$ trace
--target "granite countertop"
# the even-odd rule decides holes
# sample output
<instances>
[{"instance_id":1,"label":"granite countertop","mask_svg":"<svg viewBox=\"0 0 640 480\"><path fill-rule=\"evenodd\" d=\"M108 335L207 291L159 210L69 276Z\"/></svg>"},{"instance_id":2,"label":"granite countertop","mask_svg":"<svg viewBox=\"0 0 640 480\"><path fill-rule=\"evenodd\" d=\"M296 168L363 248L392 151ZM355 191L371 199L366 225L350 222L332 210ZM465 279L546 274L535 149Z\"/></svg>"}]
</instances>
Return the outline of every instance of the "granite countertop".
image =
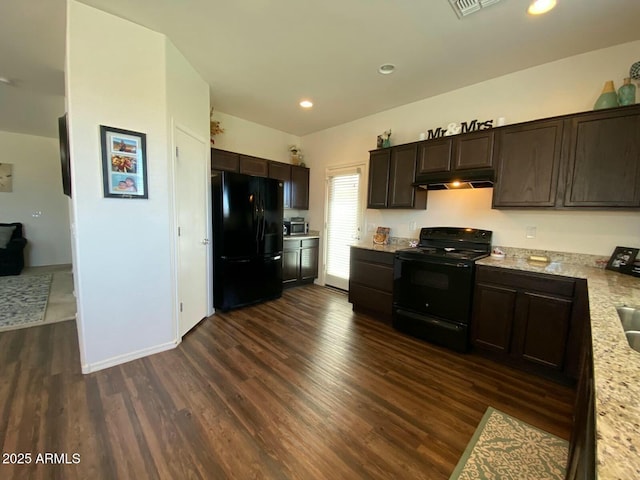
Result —
<instances>
[{"instance_id":1,"label":"granite countertop","mask_svg":"<svg viewBox=\"0 0 640 480\"><path fill-rule=\"evenodd\" d=\"M398 250L402 249L409 248L409 244L397 244L399 243L383 245L374 244L371 240L365 241L357 242L351 245L353 247L371 250L377 251L381 251L390 253L394 253Z\"/></svg>"},{"instance_id":2,"label":"granite countertop","mask_svg":"<svg viewBox=\"0 0 640 480\"><path fill-rule=\"evenodd\" d=\"M640 306L640 279L595 267L555 261L549 263L533 262L507 254L506 259L484 258L476 264L502 268L585 279L587 280L593 344L595 395L596 443L596 471L600 480L640 478L640 353L630 349L615 307L621 305ZM555 259L552 253L548 258Z\"/></svg>"},{"instance_id":3,"label":"granite countertop","mask_svg":"<svg viewBox=\"0 0 640 480\"><path fill-rule=\"evenodd\" d=\"M283 240L286 241L300 240L311 239L320 239L319 235L309 234L305 235L299 235L287 236L283 236Z\"/></svg>"}]
</instances>

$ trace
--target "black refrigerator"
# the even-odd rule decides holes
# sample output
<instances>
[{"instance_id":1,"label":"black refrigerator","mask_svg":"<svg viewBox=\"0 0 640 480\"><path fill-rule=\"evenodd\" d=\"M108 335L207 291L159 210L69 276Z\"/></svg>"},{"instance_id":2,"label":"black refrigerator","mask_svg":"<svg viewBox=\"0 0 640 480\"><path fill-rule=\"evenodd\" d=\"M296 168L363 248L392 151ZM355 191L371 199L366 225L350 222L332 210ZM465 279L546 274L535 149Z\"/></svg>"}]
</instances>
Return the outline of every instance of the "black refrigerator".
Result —
<instances>
[{"instance_id":1,"label":"black refrigerator","mask_svg":"<svg viewBox=\"0 0 640 480\"><path fill-rule=\"evenodd\" d=\"M279 297L282 293L283 206L283 183L277 180L229 172L212 172L214 289L214 306L224 311Z\"/></svg>"}]
</instances>

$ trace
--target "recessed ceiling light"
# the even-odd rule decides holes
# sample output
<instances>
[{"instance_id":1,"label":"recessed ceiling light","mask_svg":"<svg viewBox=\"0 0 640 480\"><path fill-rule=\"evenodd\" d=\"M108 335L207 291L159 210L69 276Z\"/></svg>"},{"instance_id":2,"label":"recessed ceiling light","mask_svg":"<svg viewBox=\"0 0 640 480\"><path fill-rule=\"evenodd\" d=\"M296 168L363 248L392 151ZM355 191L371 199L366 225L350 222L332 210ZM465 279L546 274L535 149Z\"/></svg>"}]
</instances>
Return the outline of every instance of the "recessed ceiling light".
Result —
<instances>
[{"instance_id":1,"label":"recessed ceiling light","mask_svg":"<svg viewBox=\"0 0 640 480\"><path fill-rule=\"evenodd\" d=\"M555 7L557 2L556 0L534 0L530 5L527 11L530 15L538 15L546 13Z\"/></svg>"},{"instance_id":2,"label":"recessed ceiling light","mask_svg":"<svg viewBox=\"0 0 640 480\"><path fill-rule=\"evenodd\" d=\"M5 77L0 77L0 83L2 83L7 85L11 85L14 83L11 80Z\"/></svg>"},{"instance_id":3,"label":"recessed ceiling light","mask_svg":"<svg viewBox=\"0 0 640 480\"><path fill-rule=\"evenodd\" d=\"M301 107L307 109L312 107L313 105L313 103L309 100L304 100L299 103L299 104Z\"/></svg>"},{"instance_id":4,"label":"recessed ceiling light","mask_svg":"<svg viewBox=\"0 0 640 480\"><path fill-rule=\"evenodd\" d=\"M390 74L394 72L396 67L392 64L383 64L378 68L378 72L381 74L385 75Z\"/></svg>"}]
</instances>

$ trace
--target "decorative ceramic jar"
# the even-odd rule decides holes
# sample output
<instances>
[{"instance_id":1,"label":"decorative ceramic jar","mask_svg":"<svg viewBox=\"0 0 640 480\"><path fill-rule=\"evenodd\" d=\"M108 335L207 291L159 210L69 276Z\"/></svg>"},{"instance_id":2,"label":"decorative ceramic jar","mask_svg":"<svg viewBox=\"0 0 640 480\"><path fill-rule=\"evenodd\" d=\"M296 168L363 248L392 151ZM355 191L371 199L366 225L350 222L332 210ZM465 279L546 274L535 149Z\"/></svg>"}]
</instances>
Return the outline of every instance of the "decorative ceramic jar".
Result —
<instances>
[{"instance_id":1,"label":"decorative ceramic jar","mask_svg":"<svg viewBox=\"0 0 640 480\"><path fill-rule=\"evenodd\" d=\"M618 101L620 106L632 105L636 103L636 86L632 84L630 78L624 78L624 84L618 89Z\"/></svg>"},{"instance_id":2,"label":"decorative ceramic jar","mask_svg":"<svg viewBox=\"0 0 640 480\"><path fill-rule=\"evenodd\" d=\"M619 106L618 99L614 85L613 81L606 81L601 94L597 100L594 106L594 110L602 109L611 108Z\"/></svg>"}]
</instances>

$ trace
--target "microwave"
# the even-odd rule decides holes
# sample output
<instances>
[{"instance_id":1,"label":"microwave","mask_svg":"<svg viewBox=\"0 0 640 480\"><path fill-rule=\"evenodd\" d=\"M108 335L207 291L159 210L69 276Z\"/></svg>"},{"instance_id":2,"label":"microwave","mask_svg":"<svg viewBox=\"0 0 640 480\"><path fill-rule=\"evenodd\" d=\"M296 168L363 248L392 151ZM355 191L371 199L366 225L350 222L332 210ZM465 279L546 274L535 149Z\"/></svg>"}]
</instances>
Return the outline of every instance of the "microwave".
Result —
<instances>
[{"instance_id":1,"label":"microwave","mask_svg":"<svg viewBox=\"0 0 640 480\"><path fill-rule=\"evenodd\" d=\"M284 235L292 236L299 235L308 235L308 224L303 217L293 217L288 220L284 220L284 225L283 229Z\"/></svg>"}]
</instances>

